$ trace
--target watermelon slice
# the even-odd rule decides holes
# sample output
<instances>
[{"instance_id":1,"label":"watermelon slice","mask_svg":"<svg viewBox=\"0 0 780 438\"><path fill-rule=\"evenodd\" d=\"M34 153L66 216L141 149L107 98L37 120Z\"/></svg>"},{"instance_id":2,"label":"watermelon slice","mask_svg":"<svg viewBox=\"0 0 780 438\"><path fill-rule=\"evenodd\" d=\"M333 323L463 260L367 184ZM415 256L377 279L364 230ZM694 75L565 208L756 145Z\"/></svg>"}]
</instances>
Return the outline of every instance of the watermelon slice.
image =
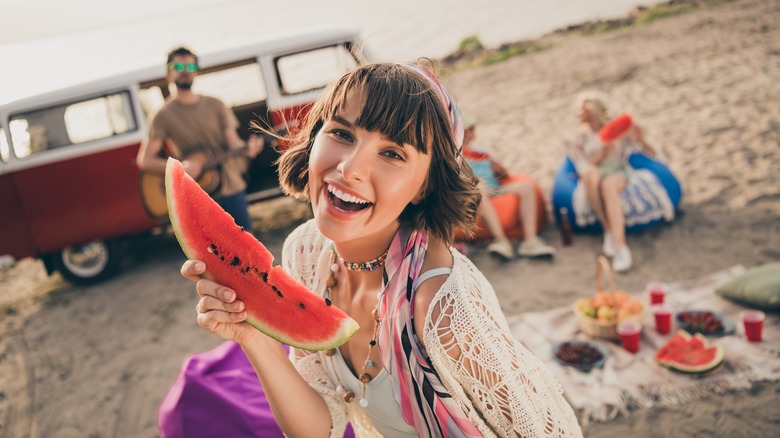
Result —
<instances>
[{"instance_id":1,"label":"watermelon slice","mask_svg":"<svg viewBox=\"0 0 780 438\"><path fill-rule=\"evenodd\" d=\"M664 366L679 372L690 373L703 373L711 370L717 367L723 362L725 355L723 347L719 345L709 346L707 338L697 333L692 336L681 329L663 346L657 351L654 357L655 361Z\"/></svg>"},{"instance_id":2,"label":"watermelon slice","mask_svg":"<svg viewBox=\"0 0 780 438\"><path fill-rule=\"evenodd\" d=\"M633 122L631 116L627 113L623 113L613 119L603 126L599 132L599 138L602 143L610 143L616 140L626 133L631 127Z\"/></svg>"},{"instance_id":3,"label":"watermelon slice","mask_svg":"<svg viewBox=\"0 0 780 438\"><path fill-rule=\"evenodd\" d=\"M238 299L244 302L248 323L265 334L284 343L298 348L310 350L322 350L334 348L346 342L358 328L358 324L340 309L299 283L279 266L272 266L273 256L251 233L245 231L187 174L179 161L169 157L167 164L165 180L167 201L172 226L178 241L188 258L206 262L206 277L235 291Z\"/></svg>"}]
</instances>

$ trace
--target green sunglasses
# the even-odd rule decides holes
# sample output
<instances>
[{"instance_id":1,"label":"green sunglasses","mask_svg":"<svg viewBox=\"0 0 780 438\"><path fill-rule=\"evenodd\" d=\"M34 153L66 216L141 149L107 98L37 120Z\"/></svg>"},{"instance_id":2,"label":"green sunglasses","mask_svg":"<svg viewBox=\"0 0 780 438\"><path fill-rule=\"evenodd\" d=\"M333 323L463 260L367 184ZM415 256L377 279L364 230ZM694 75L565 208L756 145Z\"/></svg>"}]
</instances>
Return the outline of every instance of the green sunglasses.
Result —
<instances>
[{"instance_id":1,"label":"green sunglasses","mask_svg":"<svg viewBox=\"0 0 780 438\"><path fill-rule=\"evenodd\" d=\"M190 72L197 72L199 69L198 65L194 63L185 64L183 63L174 63L172 62L168 64L168 70L171 71L175 70L177 72L181 72L185 71Z\"/></svg>"}]
</instances>

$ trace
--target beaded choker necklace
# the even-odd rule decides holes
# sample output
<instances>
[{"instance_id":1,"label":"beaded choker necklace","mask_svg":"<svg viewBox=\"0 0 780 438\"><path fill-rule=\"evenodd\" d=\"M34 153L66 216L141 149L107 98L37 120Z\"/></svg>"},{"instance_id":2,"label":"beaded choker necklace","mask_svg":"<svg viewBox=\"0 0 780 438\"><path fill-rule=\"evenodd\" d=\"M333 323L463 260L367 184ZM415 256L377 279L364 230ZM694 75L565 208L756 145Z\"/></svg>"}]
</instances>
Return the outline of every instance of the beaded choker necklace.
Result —
<instances>
[{"instance_id":1,"label":"beaded choker necklace","mask_svg":"<svg viewBox=\"0 0 780 438\"><path fill-rule=\"evenodd\" d=\"M344 260L338 252L333 249L334 254L345 268L352 271L372 271L383 266L385 264L389 249L384 252L383 254L376 258L361 263L355 262L348 262Z\"/></svg>"},{"instance_id":2,"label":"beaded choker necklace","mask_svg":"<svg viewBox=\"0 0 780 438\"><path fill-rule=\"evenodd\" d=\"M330 299L331 295L331 289L335 287L337 283L336 274L340 268L338 261L350 270L368 271L373 270L384 265L386 258L388 252L375 259L362 263L349 263L344 261L331 245L333 256L330 276L326 282L327 298ZM363 408L368 407L368 401L366 398L366 385L373 378L366 372L367 368L375 366L375 363L371 359L371 354L377 345L378 331L380 324L380 320L377 303L372 312L374 323L372 338L369 342L369 350L365 361L362 367L358 378L361 383L361 393L358 404ZM343 398L345 402L349 403L354 400L355 394L351 391L344 388L339 380L336 390ZM333 357L336 353L336 349L330 349L324 352L329 358L337 380L338 380L338 374L333 363Z\"/></svg>"}]
</instances>

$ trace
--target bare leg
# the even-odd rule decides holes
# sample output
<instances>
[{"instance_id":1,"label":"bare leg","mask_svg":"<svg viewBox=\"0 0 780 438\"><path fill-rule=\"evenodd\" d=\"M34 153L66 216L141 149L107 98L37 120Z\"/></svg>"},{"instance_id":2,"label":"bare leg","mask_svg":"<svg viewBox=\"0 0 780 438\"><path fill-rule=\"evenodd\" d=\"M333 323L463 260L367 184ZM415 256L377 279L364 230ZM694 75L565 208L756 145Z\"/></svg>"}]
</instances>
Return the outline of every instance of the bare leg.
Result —
<instances>
[{"instance_id":1,"label":"bare leg","mask_svg":"<svg viewBox=\"0 0 780 438\"><path fill-rule=\"evenodd\" d=\"M510 193L519 197L519 215L523 229L524 235L524 239L518 250L519 255L527 257L552 257L555 253L555 249L549 245L537 235L537 217L538 209L537 205L536 192L533 184L526 182L515 182L502 186L501 193Z\"/></svg>"},{"instance_id":2,"label":"bare leg","mask_svg":"<svg viewBox=\"0 0 780 438\"><path fill-rule=\"evenodd\" d=\"M490 191L485 183L481 181L478 186L479 189L482 196L482 201L479 206L478 212L482 220L495 239L500 240L508 240L501 225L498 214L490 199L491 197Z\"/></svg>"},{"instance_id":3,"label":"bare leg","mask_svg":"<svg viewBox=\"0 0 780 438\"><path fill-rule=\"evenodd\" d=\"M537 208L536 195L533 184L526 182L514 182L501 187L501 192L514 194L519 197L519 211L518 213L524 233L524 240L527 240L537 235Z\"/></svg>"},{"instance_id":4,"label":"bare leg","mask_svg":"<svg viewBox=\"0 0 780 438\"><path fill-rule=\"evenodd\" d=\"M621 246L626 245L625 230L625 218L620 196L627 184L626 176L621 173L616 173L607 176L602 182L601 193L605 205L606 215L608 219L609 228L604 228L612 234L614 245Z\"/></svg>"},{"instance_id":5,"label":"bare leg","mask_svg":"<svg viewBox=\"0 0 780 438\"><path fill-rule=\"evenodd\" d=\"M581 181L584 185L588 202L596 214L597 218L606 232L610 230L609 221L604 209L602 196L601 195L601 176L597 167L593 166L588 166L580 175Z\"/></svg>"}]
</instances>

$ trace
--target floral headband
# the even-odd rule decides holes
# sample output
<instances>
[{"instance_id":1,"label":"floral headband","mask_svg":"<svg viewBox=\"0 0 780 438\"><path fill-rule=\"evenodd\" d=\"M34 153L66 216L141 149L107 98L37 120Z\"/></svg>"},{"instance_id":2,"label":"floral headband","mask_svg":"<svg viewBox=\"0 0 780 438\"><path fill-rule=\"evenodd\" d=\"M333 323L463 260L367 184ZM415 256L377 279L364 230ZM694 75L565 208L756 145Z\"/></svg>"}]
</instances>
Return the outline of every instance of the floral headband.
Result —
<instances>
[{"instance_id":1,"label":"floral headband","mask_svg":"<svg viewBox=\"0 0 780 438\"><path fill-rule=\"evenodd\" d=\"M437 93L442 100L446 109L447 109L451 124L453 135L457 149L456 157L459 165L461 165L462 159L462 146L464 135L463 117L460 109L448 89L442 85L438 79L430 72L421 66L414 64L406 64L406 66L419 74L431 83L432 87Z\"/></svg>"}]
</instances>

